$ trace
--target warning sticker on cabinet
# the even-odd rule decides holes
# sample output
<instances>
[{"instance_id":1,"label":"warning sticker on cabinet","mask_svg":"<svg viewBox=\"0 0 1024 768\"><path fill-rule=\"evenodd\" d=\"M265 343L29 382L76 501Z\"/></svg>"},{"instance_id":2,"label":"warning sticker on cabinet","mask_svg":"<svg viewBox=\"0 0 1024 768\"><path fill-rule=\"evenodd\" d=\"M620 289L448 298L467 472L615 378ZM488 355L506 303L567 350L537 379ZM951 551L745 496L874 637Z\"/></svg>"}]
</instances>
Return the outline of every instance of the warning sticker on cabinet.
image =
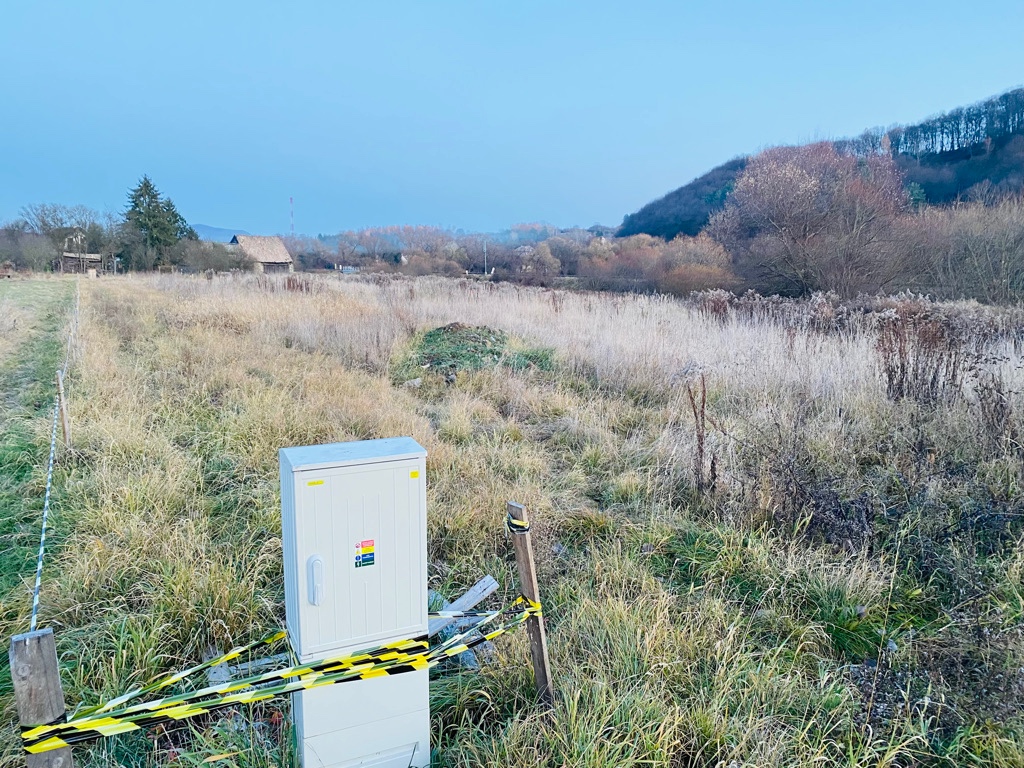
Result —
<instances>
[{"instance_id":1,"label":"warning sticker on cabinet","mask_svg":"<svg viewBox=\"0 0 1024 768\"><path fill-rule=\"evenodd\" d=\"M364 567L374 565L375 548L373 539L359 541L355 545L355 568Z\"/></svg>"}]
</instances>

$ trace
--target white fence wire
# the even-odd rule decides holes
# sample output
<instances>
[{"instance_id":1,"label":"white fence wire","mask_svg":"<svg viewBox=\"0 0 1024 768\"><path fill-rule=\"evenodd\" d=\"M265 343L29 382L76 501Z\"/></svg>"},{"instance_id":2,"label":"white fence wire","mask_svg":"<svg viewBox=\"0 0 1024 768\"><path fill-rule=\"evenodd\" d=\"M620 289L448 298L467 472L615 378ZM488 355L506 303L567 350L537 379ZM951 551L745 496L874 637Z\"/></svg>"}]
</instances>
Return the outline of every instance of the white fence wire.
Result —
<instances>
[{"instance_id":1,"label":"white fence wire","mask_svg":"<svg viewBox=\"0 0 1024 768\"><path fill-rule=\"evenodd\" d=\"M58 419L61 406L59 393L54 399L50 446L43 505L40 541L37 559L30 623L30 632L37 630L43 567L52 485L53 472L56 456ZM76 303L70 327L63 365L57 374L60 380L65 379L71 360L73 346L78 327L80 302L80 286L76 286Z\"/></svg>"}]
</instances>

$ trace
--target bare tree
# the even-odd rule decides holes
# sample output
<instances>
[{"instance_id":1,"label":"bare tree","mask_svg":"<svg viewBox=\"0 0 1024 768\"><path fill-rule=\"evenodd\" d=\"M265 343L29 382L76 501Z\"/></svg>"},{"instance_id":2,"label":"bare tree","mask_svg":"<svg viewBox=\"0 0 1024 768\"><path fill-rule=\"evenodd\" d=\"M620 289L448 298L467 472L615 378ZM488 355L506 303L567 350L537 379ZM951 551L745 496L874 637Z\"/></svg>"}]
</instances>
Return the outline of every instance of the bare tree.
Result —
<instances>
[{"instance_id":1,"label":"bare tree","mask_svg":"<svg viewBox=\"0 0 1024 768\"><path fill-rule=\"evenodd\" d=\"M20 213L32 232L48 236L55 230L68 229L76 227L86 229L90 224L99 222L99 214L83 205L69 206L57 204L40 203L25 206L21 209Z\"/></svg>"},{"instance_id":2,"label":"bare tree","mask_svg":"<svg viewBox=\"0 0 1024 768\"><path fill-rule=\"evenodd\" d=\"M833 290L845 294L886 289L899 275L900 261L893 257L897 231L892 225L908 204L895 163L888 155L872 155L862 158L840 153L832 143L825 142L804 146L769 149L749 161L724 209L713 217L707 230L730 250L740 271L762 288L801 295L817 290Z\"/></svg>"},{"instance_id":3,"label":"bare tree","mask_svg":"<svg viewBox=\"0 0 1024 768\"><path fill-rule=\"evenodd\" d=\"M98 252L103 249L109 235L100 222L100 215L95 211L83 205L70 206L58 204L41 203L24 206L20 212L29 232L46 237L52 245L54 256L65 248L65 244L69 237L76 236L77 249L89 252Z\"/></svg>"}]
</instances>

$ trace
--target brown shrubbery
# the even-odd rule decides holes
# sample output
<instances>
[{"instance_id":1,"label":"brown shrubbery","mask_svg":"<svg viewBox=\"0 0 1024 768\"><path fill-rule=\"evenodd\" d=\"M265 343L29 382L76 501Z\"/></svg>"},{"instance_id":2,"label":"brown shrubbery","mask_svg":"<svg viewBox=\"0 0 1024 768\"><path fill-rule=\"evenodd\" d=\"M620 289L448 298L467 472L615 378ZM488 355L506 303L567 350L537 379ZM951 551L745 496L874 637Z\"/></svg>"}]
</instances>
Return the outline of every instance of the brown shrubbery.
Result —
<instances>
[{"instance_id":1,"label":"brown shrubbery","mask_svg":"<svg viewBox=\"0 0 1024 768\"><path fill-rule=\"evenodd\" d=\"M585 286L594 289L656 291L678 295L715 288L733 288L739 283L732 271L728 254L720 244L706 235L695 237L680 236L669 242L646 235L636 235L631 237L611 240L599 238L591 242L581 256L579 262L579 274Z\"/></svg>"},{"instance_id":2,"label":"brown shrubbery","mask_svg":"<svg viewBox=\"0 0 1024 768\"><path fill-rule=\"evenodd\" d=\"M425 227L397 227L338 235L337 254L328 252L322 241L290 241L290 246L299 263L308 267L357 266L362 270L422 275L488 274L492 279L539 286L572 285L587 289L647 293L659 292L679 296L715 289L785 296L832 295L843 299L905 291L946 299L975 299L989 303L1008 303L1024 299L1024 198L999 199L985 193L947 208L915 206L902 186L899 171L888 155L856 156L842 153L831 143L771 149L748 161L725 205L698 237L679 236L670 241L644 234L616 238L605 232L555 229L541 226L516 228L505 243L479 236L463 236ZM733 308L763 313L769 307L762 300L745 300Z\"/></svg>"},{"instance_id":3,"label":"brown shrubbery","mask_svg":"<svg viewBox=\"0 0 1024 768\"><path fill-rule=\"evenodd\" d=\"M833 290L845 295L886 290L898 275L896 223L909 204L893 159L886 154L860 158L840 153L830 141L798 147L779 147L762 152L747 164L725 206L710 222L707 231L728 249L745 280L760 288L796 295L806 295L814 291Z\"/></svg>"}]
</instances>

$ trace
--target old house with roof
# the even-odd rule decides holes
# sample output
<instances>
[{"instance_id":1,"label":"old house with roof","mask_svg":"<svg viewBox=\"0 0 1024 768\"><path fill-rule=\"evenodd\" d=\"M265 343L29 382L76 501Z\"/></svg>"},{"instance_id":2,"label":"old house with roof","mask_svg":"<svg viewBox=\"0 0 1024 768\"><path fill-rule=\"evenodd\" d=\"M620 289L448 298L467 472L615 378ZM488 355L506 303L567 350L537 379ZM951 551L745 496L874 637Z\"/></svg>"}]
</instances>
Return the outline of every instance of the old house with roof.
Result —
<instances>
[{"instance_id":1,"label":"old house with roof","mask_svg":"<svg viewBox=\"0 0 1024 768\"><path fill-rule=\"evenodd\" d=\"M112 254L91 253L87 252L87 237L85 231L76 226L64 240L62 251L54 264L55 270L66 273L96 274L113 268L113 258Z\"/></svg>"},{"instance_id":2,"label":"old house with roof","mask_svg":"<svg viewBox=\"0 0 1024 768\"><path fill-rule=\"evenodd\" d=\"M265 273L286 273L294 271L294 263L292 258L280 237L273 236L234 235L228 245L230 249L238 251L252 263L254 271Z\"/></svg>"}]
</instances>

